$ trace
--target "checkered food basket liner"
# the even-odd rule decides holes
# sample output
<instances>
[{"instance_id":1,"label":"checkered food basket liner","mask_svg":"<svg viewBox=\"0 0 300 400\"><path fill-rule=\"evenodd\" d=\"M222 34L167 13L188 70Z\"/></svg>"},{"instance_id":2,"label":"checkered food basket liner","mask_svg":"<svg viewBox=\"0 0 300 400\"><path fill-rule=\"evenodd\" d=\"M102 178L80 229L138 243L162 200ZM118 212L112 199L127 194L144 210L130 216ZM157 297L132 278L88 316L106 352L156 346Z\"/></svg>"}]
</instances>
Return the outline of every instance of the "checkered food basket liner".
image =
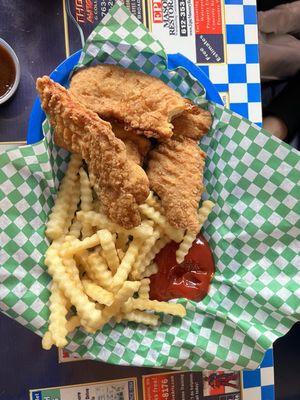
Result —
<instances>
[{"instance_id":1,"label":"checkered food basket liner","mask_svg":"<svg viewBox=\"0 0 300 400\"><path fill-rule=\"evenodd\" d=\"M79 330L70 335L67 349L81 357L101 360L116 364L187 369L236 369L257 367L266 351L278 337L284 335L299 318L300 277L298 252L299 248L299 153L243 118L216 104L208 104L215 119L211 131L202 141L201 146L207 153L205 180L208 196L217 204L204 227L204 233L214 253L216 272L208 296L199 303L183 299L175 300L186 307L187 315L183 319L165 315L156 329L133 323L107 324L102 331L92 335ZM53 144L50 128L46 120L43 127L46 138L37 144L13 149L1 155L0 183L1 207L0 223L1 235L0 306L4 313L41 336L46 331L48 318L49 278L44 263L44 256L48 243L44 233L47 216L54 202L56 191L67 165L68 153ZM90 64L95 59L136 69L158 76L185 96L198 102L203 94L202 87L184 70L166 71L166 54L161 46L124 6L118 2L87 41L79 66Z\"/></svg>"}]
</instances>

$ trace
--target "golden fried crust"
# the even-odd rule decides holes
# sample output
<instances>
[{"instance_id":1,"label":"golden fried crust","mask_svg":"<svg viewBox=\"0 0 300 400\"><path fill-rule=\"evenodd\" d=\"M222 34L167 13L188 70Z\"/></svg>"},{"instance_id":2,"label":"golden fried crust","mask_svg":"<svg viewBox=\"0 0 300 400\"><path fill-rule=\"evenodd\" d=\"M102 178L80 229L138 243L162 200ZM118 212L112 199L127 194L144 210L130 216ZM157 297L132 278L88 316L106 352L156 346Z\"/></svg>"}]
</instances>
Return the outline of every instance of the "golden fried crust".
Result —
<instances>
[{"instance_id":1,"label":"golden fried crust","mask_svg":"<svg viewBox=\"0 0 300 400\"><path fill-rule=\"evenodd\" d=\"M140 154L137 145L132 141L127 139L123 139L125 140L121 140L124 142L126 149L127 159L135 163L136 164L141 165L143 161L143 159Z\"/></svg>"},{"instance_id":2,"label":"golden fried crust","mask_svg":"<svg viewBox=\"0 0 300 400\"><path fill-rule=\"evenodd\" d=\"M120 123L115 120L107 120L110 122L113 131L116 137L120 139L126 144L127 154L135 159L140 166L151 147L151 143L149 139L143 136L139 135L134 131L125 130L124 125Z\"/></svg>"},{"instance_id":3,"label":"golden fried crust","mask_svg":"<svg viewBox=\"0 0 300 400\"><path fill-rule=\"evenodd\" d=\"M199 224L197 212L199 200L203 191L203 172L205 160L205 153L198 147L197 142L189 138L183 137L167 139L156 148L150 152L150 157L147 172L151 189L158 194L161 199L165 214L171 225L177 228L188 229L196 233L199 231Z\"/></svg>"},{"instance_id":4,"label":"golden fried crust","mask_svg":"<svg viewBox=\"0 0 300 400\"><path fill-rule=\"evenodd\" d=\"M175 118L172 122L174 126L173 132L175 136L185 136L193 139L198 140L207 133L211 126L212 122L212 118L210 112L199 107L191 104L190 109L184 112L179 116Z\"/></svg>"},{"instance_id":5,"label":"golden fried crust","mask_svg":"<svg viewBox=\"0 0 300 400\"><path fill-rule=\"evenodd\" d=\"M150 148L150 141L146 138L138 135L132 131L127 131L124 129L124 125L119 123L115 121L110 121L115 136L122 140L125 145L126 149L126 154L128 162L130 166L131 172L129 179L131 182L131 186L134 187L138 184L138 181L142 179L145 174L144 170L139 167L143 164L144 159Z\"/></svg>"},{"instance_id":6,"label":"golden fried crust","mask_svg":"<svg viewBox=\"0 0 300 400\"><path fill-rule=\"evenodd\" d=\"M101 117L105 119L114 118L124 123L127 129L132 129L144 134L146 136L160 138L166 138L171 136L173 127L171 123L172 119L189 107L188 102L175 91L164 83L159 78L152 77L143 73L122 68L114 65L103 64L97 66L79 70L72 78L70 87L70 91L74 98L80 102L89 109L95 112Z\"/></svg>"},{"instance_id":7,"label":"golden fried crust","mask_svg":"<svg viewBox=\"0 0 300 400\"><path fill-rule=\"evenodd\" d=\"M92 136L89 142L84 142L82 148L82 153L87 161L88 168L96 177L96 182L95 189L99 194L106 213L111 219L127 229L137 226L141 223L141 218L139 213L138 204L144 202L149 192L149 183L144 171L136 164L132 165L132 163L127 157L125 145L120 140L115 138L112 140L103 141L102 136L97 134Z\"/></svg>"},{"instance_id":8,"label":"golden fried crust","mask_svg":"<svg viewBox=\"0 0 300 400\"><path fill-rule=\"evenodd\" d=\"M109 123L102 120L93 112L72 100L67 90L58 84L51 81L49 77L44 77L37 80L37 88L42 102L42 106L49 118L51 124L55 130L55 140L59 145L63 145L67 150L81 154L87 163L89 171L94 174L96 181L95 189L103 204L106 214L114 221L128 229L140 224L141 220L137 205L145 201L149 193L149 183L145 172L137 165L133 168L127 157L125 145L120 139L116 138Z\"/></svg>"}]
</instances>

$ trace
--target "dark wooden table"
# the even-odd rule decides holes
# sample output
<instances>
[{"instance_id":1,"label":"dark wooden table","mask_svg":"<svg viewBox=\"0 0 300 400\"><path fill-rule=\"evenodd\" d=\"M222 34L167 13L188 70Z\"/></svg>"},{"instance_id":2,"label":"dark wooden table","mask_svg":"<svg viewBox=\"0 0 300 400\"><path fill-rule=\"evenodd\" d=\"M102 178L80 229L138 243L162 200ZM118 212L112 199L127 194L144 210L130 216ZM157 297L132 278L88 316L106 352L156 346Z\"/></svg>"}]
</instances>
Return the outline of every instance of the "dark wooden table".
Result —
<instances>
[{"instance_id":1,"label":"dark wooden table","mask_svg":"<svg viewBox=\"0 0 300 400\"><path fill-rule=\"evenodd\" d=\"M37 77L48 74L62 61L66 58L66 50L64 29L63 8L63 0L45 0L41 1L35 0L28 1L24 0L0 0L0 37L9 43L16 53L19 59L21 68L21 76L19 88L16 93L10 101L0 106L0 142L15 141L22 141L26 140L28 120L34 100L36 97L35 82ZM69 51L74 52L80 48L80 40L79 35L73 25L69 24L72 46Z\"/></svg>"}]
</instances>

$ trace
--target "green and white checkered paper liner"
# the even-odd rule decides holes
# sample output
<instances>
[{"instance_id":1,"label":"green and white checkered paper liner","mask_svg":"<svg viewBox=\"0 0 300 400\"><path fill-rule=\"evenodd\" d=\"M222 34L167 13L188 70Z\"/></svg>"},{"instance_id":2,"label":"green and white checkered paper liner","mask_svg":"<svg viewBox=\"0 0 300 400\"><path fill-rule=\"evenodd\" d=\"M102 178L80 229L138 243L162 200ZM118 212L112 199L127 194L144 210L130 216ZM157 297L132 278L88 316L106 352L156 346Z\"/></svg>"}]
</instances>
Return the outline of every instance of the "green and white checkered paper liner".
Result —
<instances>
[{"instance_id":1,"label":"green and white checkered paper liner","mask_svg":"<svg viewBox=\"0 0 300 400\"><path fill-rule=\"evenodd\" d=\"M199 303L182 299L176 300L187 308L187 316L182 319L165 315L156 329L133 323L107 324L102 331L92 335L79 330L69 336L68 350L82 357L101 360L116 364L187 369L229 369L256 368L265 352L279 336L284 335L299 318L300 277L299 272L299 176L300 164L298 152L245 119L218 105L208 104L214 118L212 131L202 140L201 146L207 153L205 180L208 196L217 204L204 227L204 233L213 251L217 271L207 297ZM48 245L44 232L47 216L54 202L56 190L66 168L69 153L54 146L49 126L46 121L43 128L47 138L34 145L20 147L1 154L0 187L0 216L1 266L0 307L4 313L41 336L46 331L49 312L48 304L50 279L44 265L44 255ZM118 2L87 41L79 66L88 65L96 58L102 62L115 63L160 77L186 97L198 102L203 94L201 86L184 70L166 71L166 54L161 46L146 29L123 5Z\"/></svg>"}]
</instances>

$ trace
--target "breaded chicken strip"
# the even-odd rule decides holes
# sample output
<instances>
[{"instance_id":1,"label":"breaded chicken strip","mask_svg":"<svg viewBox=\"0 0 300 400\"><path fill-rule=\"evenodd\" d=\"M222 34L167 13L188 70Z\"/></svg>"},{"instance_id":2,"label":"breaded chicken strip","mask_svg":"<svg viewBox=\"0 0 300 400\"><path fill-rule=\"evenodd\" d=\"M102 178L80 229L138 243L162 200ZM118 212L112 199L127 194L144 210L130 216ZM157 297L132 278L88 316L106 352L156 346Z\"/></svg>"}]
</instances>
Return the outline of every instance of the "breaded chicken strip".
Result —
<instances>
[{"instance_id":1,"label":"breaded chicken strip","mask_svg":"<svg viewBox=\"0 0 300 400\"><path fill-rule=\"evenodd\" d=\"M122 68L118 66L106 64L102 64L97 66L79 70L71 79L70 90L75 99L79 101L89 109L95 112L101 117L105 119L114 118L123 123L127 129L133 129L146 136L160 138L166 138L172 136L172 132L173 126L171 121L185 110L189 108L188 102L175 91L164 83L159 79L140 72Z\"/></svg>"},{"instance_id":2,"label":"breaded chicken strip","mask_svg":"<svg viewBox=\"0 0 300 400\"><path fill-rule=\"evenodd\" d=\"M167 139L156 148L150 152L150 157L147 172L150 184L150 188L160 197L165 213L166 217L171 225L177 228L192 230L195 233L199 231L199 224L197 211L200 198L203 191L203 172L205 161L205 154L198 146L195 140L182 136Z\"/></svg>"},{"instance_id":3,"label":"breaded chicken strip","mask_svg":"<svg viewBox=\"0 0 300 400\"><path fill-rule=\"evenodd\" d=\"M150 143L149 139L139 135L132 131L125 131L124 126L118 122L114 121L110 121L115 136L119 138L125 144L126 150L126 154L130 168L132 172L132 176L134 176L142 178L141 174L144 175L145 171L140 167L143 163L144 159L150 148L151 143Z\"/></svg>"},{"instance_id":4,"label":"breaded chicken strip","mask_svg":"<svg viewBox=\"0 0 300 400\"><path fill-rule=\"evenodd\" d=\"M51 126L55 129L55 140L57 144L72 152L80 153L86 162L89 170L94 175L96 182L95 189L103 205L105 213L114 221L128 229L140 224L141 220L138 207L147 197L149 193L149 184L145 172L137 165L133 168L127 158L125 145L120 139L116 138L109 123L102 120L93 112L72 100L67 90L58 84L51 81L49 77L44 77L37 80L37 88L42 102L42 106L49 118Z\"/></svg>"},{"instance_id":5,"label":"breaded chicken strip","mask_svg":"<svg viewBox=\"0 0 300 400\"><path fill-rule=\"evenodd\" d=\"M210 112L190 103L190 108L172 121L174 128L173 130L174 136L185 136L193 139L198 140L207 133L211 126L212 118Z\"/></svg>"},{"instance_id":6,"label":"breaded chicken strip","mask_svg":"<svg viewBox=\"0 0 300 400\"><path fill-rule=\"evenodd\" d=\"M191 103L189 109L173 120L174 129L172 138L164 141L150 153L147 173L150 181L150 188L156 192L160 197L165 211L166 216L170 224L178 228L188 229L196 233L199 229L199 225L197 211L200 198L203 191L203 173L205 154L198 146L198 141L210 128L212 121L211 114L207 111Z\"/></svg>"}]
</instances>

